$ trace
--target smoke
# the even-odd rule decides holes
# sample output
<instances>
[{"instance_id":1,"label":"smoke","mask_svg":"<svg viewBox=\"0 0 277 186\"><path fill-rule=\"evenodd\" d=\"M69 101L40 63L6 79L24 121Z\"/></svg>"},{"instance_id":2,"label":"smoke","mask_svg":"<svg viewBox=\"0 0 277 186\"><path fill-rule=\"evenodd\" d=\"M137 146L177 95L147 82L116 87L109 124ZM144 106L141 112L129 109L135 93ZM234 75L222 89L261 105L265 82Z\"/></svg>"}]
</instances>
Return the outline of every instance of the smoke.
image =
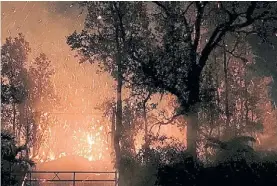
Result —
<instances>
[{"instance_id":1,"label":"smoke","mask_svg":"<svg viewBox=\"0 0 277 186\"><path fill-rule=\"evenodd\" d=\"M30 64L39 53L44 52L52 62L55 72L53 79L56 91L59 92L60 96L66 98L64 104L72 104L71 112L81 112L80 107L84 107L84 102L91 101L88 105L91 107L86 109L91 111L96 104L102 101L112 93L112 86L113 82L107 73L97 74L97 70L96 65L84 64L79 64L74 56L75 55L66 43L66 37L74 31L82 29L84 20L84 16L80 14L80 11L76 5L68 2L2 2L2 20L1 24L2 28L2 35L1 40L3 44L5 38L10 36L14 37L19 33L23 33L30 44L32 51L29 60ZM97 97L97 100L91 99ZM66 92L66 95L61 95Z\"/></svg>"},{"instance_id":2,"label":"smoke","mask_svg":"<svg viewBox=\"0 0 277 186\"><path fill-rule=\"evenodd\" d=\"M270 38L270 43L262 43L258 41L261 40L257 37L253 37L250 39L250 43L255 54L256 58L255 59L255 63L256 61L254 68L255 71L258 76L267 76L272 77L272 83L270 84L271 88L271 97L273 101L273 102L277 103L277 50L277 38L275 35Z\"/></svg>"},{"instance_id":3,"label":"smoke","mask_svg":"<svg viewBox=\"0 0 277 186\"><path fill-rule=\"evenodd\" d=\"M76 5L69 2L1 2L2 8L2 18L1 25L2 29L1 42L4 43L6 37L16 37L18 33L23 33L26 39L30 44L32 50L28 61L28 65L32 64L33 59L43 52L52 61L52 65L55 71L55 75L53 76L52 80L56 94L61 98L60 102L62 110L55 110L48 114L56 118L60 124L70 127L70 131L79 131L81 127L86 132L88 125L93 125L92 118L99 120L99 111L95 111L95 106L101 103L113 94L113 81L107 73L97 73L97 65L85 64L79 64L74 52L69 47L66 43L66 36L70 35L75 30L80 31L83 27L84 17ZM58 129L56 127L50 131L59 130L55 134L57 146L63 146L64 139L73 146L77 144L76 140L66 136L65 129Z\"/></svg>"}]
</instances>

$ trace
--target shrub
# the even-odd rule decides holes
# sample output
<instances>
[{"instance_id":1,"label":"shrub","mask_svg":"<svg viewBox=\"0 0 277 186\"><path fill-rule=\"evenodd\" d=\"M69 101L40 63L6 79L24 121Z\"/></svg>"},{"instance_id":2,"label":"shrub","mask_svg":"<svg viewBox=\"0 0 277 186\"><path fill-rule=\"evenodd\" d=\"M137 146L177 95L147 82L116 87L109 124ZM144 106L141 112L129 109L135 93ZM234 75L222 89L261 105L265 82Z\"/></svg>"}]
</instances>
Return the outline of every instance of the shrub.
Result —
<instances>
[{"instance_id":1,"label":"shrub","mask_svg":"<svg viewBox=\"0 0 277 186\"><path fill-rule=\"evenodd\" d=\"M5 131L1 131L1 181L2 185L19 185L23 178L26 171L27 171L34 165L33 161L27 158L17 157L18 153L23 151L26 148L24 146L20 147L17 147L16 144L15 138L9 133ZM18 173L20 174L14 174L16 173L14 172Z\"/></svg>"}]
</instances>

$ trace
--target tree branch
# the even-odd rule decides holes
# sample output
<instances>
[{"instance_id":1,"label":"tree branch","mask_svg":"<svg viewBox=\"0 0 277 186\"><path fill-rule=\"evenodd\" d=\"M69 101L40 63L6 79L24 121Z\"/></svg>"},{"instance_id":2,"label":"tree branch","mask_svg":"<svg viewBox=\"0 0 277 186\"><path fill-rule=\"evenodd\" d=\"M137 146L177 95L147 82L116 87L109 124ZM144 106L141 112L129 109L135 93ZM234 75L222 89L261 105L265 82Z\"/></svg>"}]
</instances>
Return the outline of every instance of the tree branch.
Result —
<instances>
[{"instance_id":1,"label":"tree branch","mask_svg":"<svg viewBox=\"0 0 277 186\"><path fill-rule=\"evenodd\" d=\"M252 14L253 14L257 4L257 2L251 2L251 4L247 9L245 15L246 13L246 20L245 22L232 25L239 16L239 14L232 14L231 12L227 12L228 16L229 16L229 20L226 22L217 26L213 33L208 42L204 48L201 53L201 56L199 62L199 68L202 69L205 65L209 55L211 52L220 41L225 34L230 31L234 31L241 28L251 25L255 20L259 18L264 17L264 15L257 16L256 18L252 18ZM264 14L265 12L261 13Z\"/></svg>"},{"instance_id":2,"label":"tree branch","mask_svg":"<svg viewBox=\"0 0 277 186\"><path fill-rule=\"evenodd\" d=\"M182 14L184 16L187 12L191 6L191 4L192 6L194 2L190 2L190 3L186 8Z\"/></svg>"},{"instance_id":3,"label":"tree branch","mask_svg":"<svg viewBox=\"0 0 277 186\"><path fill-rule=\"evenodd\" d=\"M153 127L159 125L159 127L162 125L166 125L171 124L174 120L175 122L175 118L176 119L183 114L179 113L173 116L165 122L160 121L152 125L149 131L150 133L152 131Z\"/></svg>"},{"instance_id":4,"label":"tree branch","mask_svg":"<svg viewBox=\"0 0 277 186\"><path fill-rule=\"evenodd\" d=\"M163 10L164 10L164 11L168 17L170 14L169 10L167 9L165 5L158 1L153 1L154 5L155 4Z\"/></svg>"},{"instance_id":5,"label":"tree branch","mask_svg":"<svg viewBox=\"0 0 277 186\"><path fill-rule=\"evenodd\" d=\"M195 26L195 36L193 46L193 51L196 51L199 43L201 31L201 24L204 11L204 6L205 8L206 3L202 4L201 2L196 2L197 14L195 23L194 28Z\"/></svg>"},{"instance_id":6,"label":"tree branch","mask_svg":"<svg viewBox=\"0 0 277 186\"><path fill-rule=\"evenodd\" d=\"M241 55L234 54L234 49L235 51L234 47L231 51L227 50L224 46L218 44L219 47L224 48L225 51L232 56L243 61L244 62L248 62L248 60L244 57Z\"/></svg>"}]
</instances>

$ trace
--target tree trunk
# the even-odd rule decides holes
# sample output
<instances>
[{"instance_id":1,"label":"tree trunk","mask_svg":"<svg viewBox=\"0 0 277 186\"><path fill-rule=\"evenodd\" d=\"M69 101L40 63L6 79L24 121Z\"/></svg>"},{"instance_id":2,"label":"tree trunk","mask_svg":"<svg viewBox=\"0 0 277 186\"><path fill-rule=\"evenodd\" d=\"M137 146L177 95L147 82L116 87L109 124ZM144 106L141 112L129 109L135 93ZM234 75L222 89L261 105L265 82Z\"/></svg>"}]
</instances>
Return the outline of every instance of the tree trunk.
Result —
<instances>
[{"instance_id":1,"label":"tree trunk","mask_svg":"<svg viewBox=\"0 0 277 186\"><path fill-rule=\"evenodd\" d=\"M26 119L26 139L25 143L26 151L26 157L29 158L29 149L30 135L30 128L28 119L28 115L25 116L27 116Z\"/></svg>"},{"instance_id":2,"label":"tree trunk","mask_svg":"<svg viewBox=\"0 0 277 186\"><path fill-rule=\"evenodd\" d=\"M187 126L187 149L194 159L198 158L197 157L197 143L198 123L198 116L200 97L200 78L202 69L197 66L197 63L193 64L192 69L189 73L188 76L188 86L187 90L189 91L188 100L186 101L182 101L183 98L181 96L181 104L183 108L187 108L185 110L188 117ZM195 60L196 62L196 58L195 56Z\"/></svg>"},{"instance_id":3,"label":"tree trunk","mask_svg":"<svg viewBox=\"0 0 277 186\"><path fill-rule=\"evenodd\" d=\"M225 135L226 139L230 139L231 138L233 134L232 129L230 124L230 120L229 103L229 90L228 73L228 64L226 52L226 49L224 40L223 39L223 44L224 48L223 57L224 73L225 92L225 107L226 123L226 128Z\"/></svg>"},{"instance_id":4,"label":"tree trunk","mask_svg":"<svg viewBox=\"0 0 277 186\"><path fill-rule=\"evenodd\" d=\"M249 105L248 101L249 103L248 98L248 83L246 75L245 76L245 85L244 89L245 87L244 91L245 103L244 101L245 113L245 127L247 130L249 123ZM249 131L244 131L247 132Z\"/></svg>"},{"instance_id":5,"label":"tree trunk","mask_svg":"<svg viewBox=\"0 0 277 186\"><path fill-rule=\"evenodd\" d=\"M216 94L216 103L218 108L220 108L220 100L219 85L220 84L219 81L220 83L218 72L216 72L216 85L217 89ZM217 134L219 139L221 139L221 124L222 123L218 122L218 127ZM214 56L214 60L216 65L217 65L217 58L215 54Z\"/></svg>"},{"instance_id":6,"label":"tree trunk","mask_svg":"<svg viewBox=\"0 0 277 186\"><path fill-rule=\"evenodd\" d=\"M116 120L116 109L114 108L112 108L112 112L111 123L111 146L113 149L115 154L115 146L114 142L115 138L115 128L116 122L115 124Z\"/></svg>"},{"instance_id":7,"label":"tree trunk","mask_svg":"<svg viewBox=\"0 0 277 186\"><path fill-rule=\"evenodd\" d=\"M152 93L150 91L145 99L144 98L143 105L143 114L144 126L145 126L144 130L144 134L145 142L144 147L145 151L147 149L149 149L150 143L148 133L148 127L147 112L147 103L150 98Z\"/></svg>"},{"instance_id":8,"label":"tree trunk","mask_svg":"<svg viewBox=\"0 0 277 186\"><path fill-rule=\"evenodd\" d=\"M16 104L14 103L12 103L13 107L13 133L16 138Z\"/></svg>"},{"instance_id":9,"label":"tree trunk","mask_svg":"<svg viewBox=\"0 0 277 186\"><path fill-rule=\"evenodd\" d=\"M120 67L118 68L117 87L117 92L116 111L116 124L115 129L114 144L116 160L116 168L119 173L118 184L120 185L124 185L123 183L124 181L123 174L121 174L121 166L120 168L121 162L121 149L120 144L122 133L123 126L122 125L122 79L121 74Z\"/></svg>"},{"instance_id":10,"label":"tree trunk","mask_svg":"<svg viewBox=\"0 0 277 186\"><path fill-rule=\"evenodd\" d=\"M190 112L188 115L187 128L187 149L190 154L195 158L197 157L197 141L198 123L198 114L195 110L194 112Z\"/></svg>"},{"instance_id":11,"label":"tree trunk","mask_svg":"<svg viewBox=\"0 0 277 186\"><path fill-rule=\"evenodd\" d=\"M120 142L122 127L122 93L121 95L122 87L122 81L121 77L118 77L117 86L117 94L116 111L116 118L115 135L114 144L116 157L116 161L118 165L116 166L119 166L120 160L120 155L121 157L120 150Z\"/></svg>"},{"instance_id":12,"label":"tree trunk","mask_svg":"<svg viewBox=\"0 0 277 186\"><path fill-rule=\"evenodd\" d=\"M23 125L23 129L26 124L26 120L25 109L25 105L26 103L27 102L23 101L19 104L19 128L21 129ZM19 130L18 133L18 138L20 144L21 141L21 132L23 132ZM23 137L24 139L24 136Z\"/></svg>"},{"instance_id":13,"label":"tree trunk","mask_svg":"<svg viewBox=\"0 0 277 186\"><path fill-rule=\"evenodd\" d=\"M123 178L121 174L120 164L121 162L121 152L120 141L121 139L123 126L122 125L122 85L123 87L122 71L121 50L119 38L119 31L117 26L116 29L116 37L115 35L117 51L116 57L117 73L117 87L116 92L117 90L116 107L116 124L115 129L114 144L116 160L116 168L118 172L119 170L119 185L122 185Z\"/></svg>"},{"instance_id":14,"label":"tree trunk","mask_svg":"<svg viewBox=\"0 0 277 186\"><path fill-rule=\"evenodd\" d=\"M144 131L145 145L145 149L148 149L149 147L148 131L148 124L147 117L146 106L144 103L143 108L143 112L144 126L145 126Z\"/></svg>"},{"instance_id":15,"label":"tree trunk","mask_svg":"<svg viewBox=\"0 0 277 186\"><path fill-rule=\"evenodd\" d=\"M39 145L40 141L38 135L42 135L40 134L38 134L38 126L40 122L40 118L41 112L36 112L34 116L35 116L35 124L34 122L32 132L33 139L32 143L33 141L32 148L33 146L33 151L32 155L35 157L37 154L39 150Z\"/></svg>"}]
</instances>

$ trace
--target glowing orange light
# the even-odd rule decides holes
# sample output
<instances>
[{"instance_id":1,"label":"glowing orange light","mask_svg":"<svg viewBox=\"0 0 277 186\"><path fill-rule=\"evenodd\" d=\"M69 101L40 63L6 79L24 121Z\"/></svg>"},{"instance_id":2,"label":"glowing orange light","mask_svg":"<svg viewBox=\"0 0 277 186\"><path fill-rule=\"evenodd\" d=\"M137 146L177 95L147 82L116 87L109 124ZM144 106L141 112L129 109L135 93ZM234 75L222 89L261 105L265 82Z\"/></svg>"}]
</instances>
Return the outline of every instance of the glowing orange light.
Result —
<instances>
[{"instance_id":1,"label":"glowing orange light","mask_svg":"<svg viewBox=\"0 0 277 186\"><path fill-rule=\"evenodd\" d=\"M50 160L55 160L55 156L53 152L51 150L49 157Z\"/></svg>"}]
</instances>

